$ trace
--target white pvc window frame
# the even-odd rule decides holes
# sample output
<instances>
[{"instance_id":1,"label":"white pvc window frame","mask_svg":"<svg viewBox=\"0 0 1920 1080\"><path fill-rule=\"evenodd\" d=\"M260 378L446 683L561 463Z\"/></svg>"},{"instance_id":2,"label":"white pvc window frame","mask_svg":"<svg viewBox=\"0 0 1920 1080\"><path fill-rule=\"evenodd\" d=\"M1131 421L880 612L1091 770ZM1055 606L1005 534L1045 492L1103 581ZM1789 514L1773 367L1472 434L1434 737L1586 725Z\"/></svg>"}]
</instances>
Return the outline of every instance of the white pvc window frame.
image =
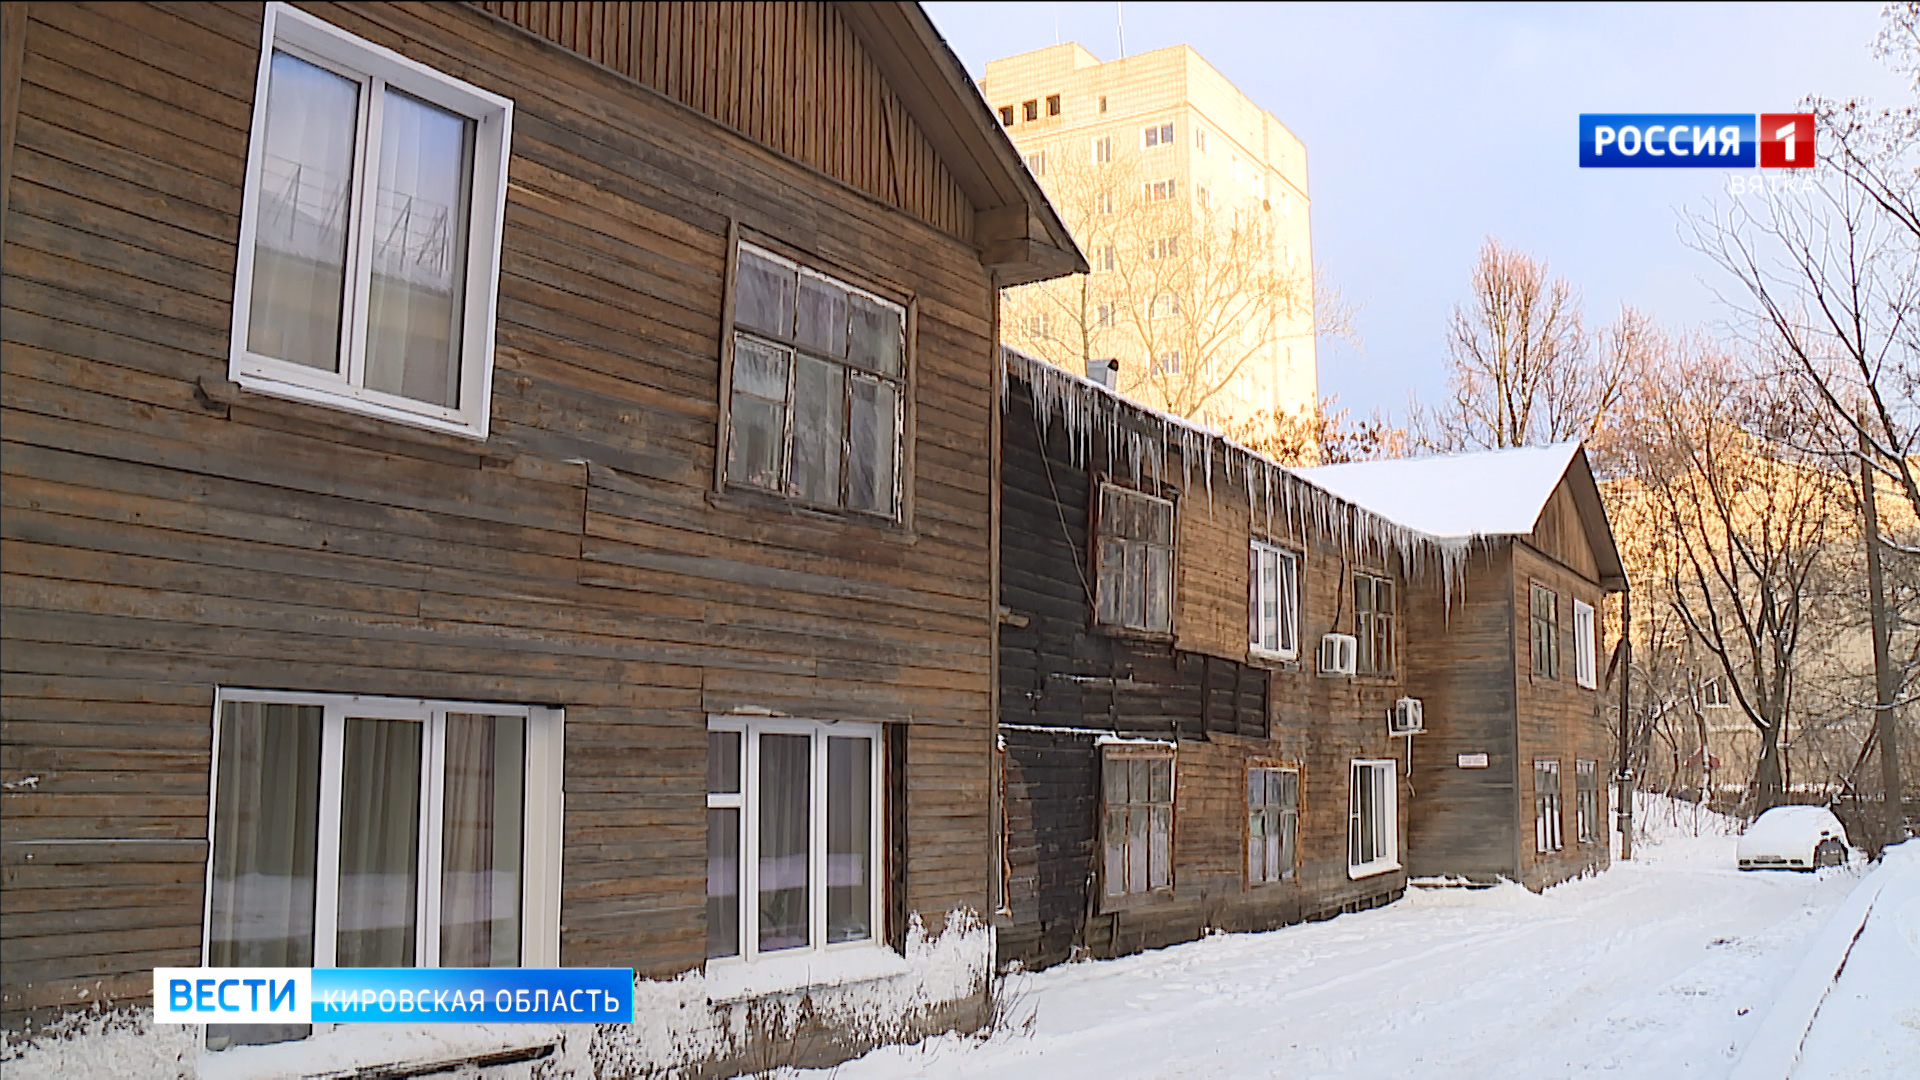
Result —
<instances>
[{"instance_id":1,"label":"white pvc window frame","mask_svg":"<svg viewBox=\"0 0 1920 1080\"><path fill-rule=\"evenodd\" d=\"M237 255L228 377L248 390L481 440L488 438L498 289L513 110L513 101L452 77L350 33L285 3L266 4L255 89ZM382 105L388 86L474 121L457 407L445 407L367 388L364 377L373 234L364 224L372 220L376 186L369 181L380 136ZM254 353L248 347L256 237L263 193L268 93L272 56L277 49L361 84L341 329L339 371L327 371Z\"/></svg>"},{"instance_id":2,"label":"white pvc window frame","mask_svg":"<svg viewBox=\"0 0 1920 1080\"><path fill-rule=\"evenodd\" d=\"M708 969L734 967L762 962L757 930L759 895L759 737L764 734L810 736L808 884L809 946L764 953L767 962L885 946L885 873L884 825L887 813L883 765L885 744L882 725L861 722L720 715L708 717L708 731L740 733L740 792L707 794L708 809L737 808L739 812L738 880L738 954L705 959ZM828 737L864 738L870 741L870 890L869 937L827 944L827 741Z\"/></svg>"},{"instance_id":3,"label":"white pvc window frame","mask_svg":"<svg viewBox=\"0 0 1920 1080\"><path fill-rule=\"evenodd\" d=\"M313 957L314 967L334 967L338 936L339 836L343 796L342 785L345 719L415 721L426 726L420 780L421 841L417 853L420 886L416 895L415 967L438 967L446 714L450 713L525 717L526 731L522 824L521 967L558 967L562 857L564 711L557 708L497 703L220 688L216 691L213 716L201 962L207 964L211 945L214 831L217 824L221 735L225 706L230 703L261 703L320 707L323 711L320 758Z\"/></svg>"},{"instance_id":4,"label":"white pvc window frame","mask_svg":"<svg viewBox=\"0 0 1920 1080\"><path fill-rule=\"evenodd\" d=\"M1398 837L1397 780L1398 762L1390 760L1354 759L1350 763L1350 787L1348 877L1354 880L1400 870ZM1375 847L1375 857L1365 862L1354 862L1362 813L1361 787L1364 783L1372 785Z\"/></svg>"},{"instance_id":5,"label":"white pvc window frame","mask_svg":"<svg viewBox=\"0 0 1920 1080\"><path fill-rule=\"evenodd\" d=\"M1580 687L1597 690L1596 637L1595 608L1576 598L1572 601L1574 632L1576 682Z\"/></svg>"},{"instance_id":6,"label":"white pvc window frame","mask_svg":"<svg viewBox=\"0 0 1920 1080\"><path fill-rule=\"evenodd\" d=\"M1257 657L1287 661L1296 660L1299 654L1298 609L1299 604L1298 555L1290 550L1254 539L1251 543L1250 620L1250 653ZM1270 624L1267 615L1264 568L1270 563L1274 566L1278 595L1275 600L1275 618ZM1268 648L1265 643L1269 638L1269 628L1278 647Z\"/></svg>"}]
</instances>

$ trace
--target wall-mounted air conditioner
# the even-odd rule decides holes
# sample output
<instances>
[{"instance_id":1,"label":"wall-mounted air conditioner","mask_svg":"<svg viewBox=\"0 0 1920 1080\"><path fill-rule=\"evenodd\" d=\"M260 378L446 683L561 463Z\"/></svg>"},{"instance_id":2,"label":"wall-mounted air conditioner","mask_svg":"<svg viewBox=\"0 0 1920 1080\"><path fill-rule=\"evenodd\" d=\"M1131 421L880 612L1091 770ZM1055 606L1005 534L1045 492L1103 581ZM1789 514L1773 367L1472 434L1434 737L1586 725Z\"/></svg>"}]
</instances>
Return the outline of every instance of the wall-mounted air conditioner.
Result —
<instances>
[{"instance_id":1,"label":"wall-mounted air conditioner","mask_svg":"<svg viewBox=\"0 0 1920 1080\"><path fill-rule=\"evenodd\" d=\"M1323 676L1353 676L1357 668L1357 640L1352 634L1328 633L1321 637L1318 650L1318 671Z\"/></svg>"},{"instance_id":2,"label":"wall-mounted air conditioner","mask_svg":"<svg viewBox=\"0 0 1920 1080\"><path fill-rule=\"evenodd\" d=\"M1398 736L1424 733L1424 714L1423 703L1419 698L1403 697L1397 700L1394 708L1389 715L1390 735Z\"/></svg>"}]
</instances>

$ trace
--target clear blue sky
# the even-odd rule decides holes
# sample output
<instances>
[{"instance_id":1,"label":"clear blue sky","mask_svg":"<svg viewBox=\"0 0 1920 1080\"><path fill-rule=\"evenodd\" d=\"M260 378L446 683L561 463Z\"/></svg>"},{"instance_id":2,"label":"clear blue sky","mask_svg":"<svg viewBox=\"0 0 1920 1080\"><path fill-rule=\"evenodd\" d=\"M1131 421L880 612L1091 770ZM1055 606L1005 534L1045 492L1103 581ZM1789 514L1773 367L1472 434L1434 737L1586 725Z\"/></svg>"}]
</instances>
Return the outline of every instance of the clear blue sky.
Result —
<instances>
[{"instance_id":1,"label":"clear blue sky","mask_svg":"<svg viewBox=\"0 0 1920 1080\"><path fill-rule=\"evenodd\" d=\"M1627 302L1672 328L1715 328L1734 314L1715 298L1728 284L1678 233L1680 211L1726 200L1729 173L1715 170L1579 170L1576 121L1580 112L1788 112L1803 95L1864 96L1892 105L1910 92L1867 50L1880 25L1878 4L1376 6L1128 3L1122 9L1128 54L1185 42L1300 136L1308 150L1315 257L1359 310L1363 352L1324 342L1319 354L1321 391L1361 415L1377 407L1403 415L1410 391L1429 401L1444 391L1444 328L1449 310L1466 296L1471 261L1488 234L1537 256L1581 291L1590 326L1605 324ZM989 59L1075 40L1104 60L1118 56L1115 3L932 3L925 8L976 79Z\"/></svg>"}]
</instances>

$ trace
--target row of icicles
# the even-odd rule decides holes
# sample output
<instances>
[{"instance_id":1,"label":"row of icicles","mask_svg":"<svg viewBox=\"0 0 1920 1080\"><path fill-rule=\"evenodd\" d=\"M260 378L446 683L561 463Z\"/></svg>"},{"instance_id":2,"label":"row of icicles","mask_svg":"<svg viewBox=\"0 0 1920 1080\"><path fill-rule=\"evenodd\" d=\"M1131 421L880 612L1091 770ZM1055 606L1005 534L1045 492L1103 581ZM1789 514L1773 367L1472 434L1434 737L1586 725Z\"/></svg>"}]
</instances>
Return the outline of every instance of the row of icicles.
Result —
<instances>
[{"instance_id":1,"label":"row of icicles","mask_svg":"<svg viewBox=\"0 0 1920 1080\"><path fill-rule=\"evenodd\" d=\"M1194 468L1200 469L1211 513L1216 463L1225 483L1233 483L1237 472L1250 506L1263 513L1268 535L1274 535L1276 514L1291 535L1304 536L1311 530L1333 537L1348 560L1395 559L1409 582L1437 573L1448 608L1456 588L1464 586L1466 562L1474 546L1471 539L1437 537L1400 525L1321 489L1285 467L1199 424L1125 400L1112 390L1032 356L1002 346L1002 409L1010 408L1015 380L1028 387L1042 443L1056 415L1061 419L1075 466L1084 467L1090 459L1096 437L1104 439L1108 467L1129 469L1133 483L1161 490L1169 481L1169 458L1177 451L1183 491L1191 490Z\"/></svg>"}]
</instances>

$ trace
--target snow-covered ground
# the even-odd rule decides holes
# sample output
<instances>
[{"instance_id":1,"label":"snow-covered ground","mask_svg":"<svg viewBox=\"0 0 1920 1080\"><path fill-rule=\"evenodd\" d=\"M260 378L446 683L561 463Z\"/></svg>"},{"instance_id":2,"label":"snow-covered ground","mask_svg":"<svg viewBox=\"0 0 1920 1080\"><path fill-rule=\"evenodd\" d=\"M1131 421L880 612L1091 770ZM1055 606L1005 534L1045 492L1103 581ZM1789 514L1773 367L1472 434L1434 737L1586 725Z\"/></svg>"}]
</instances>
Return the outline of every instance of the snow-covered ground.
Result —
<instances>
[{"instance_id":1,"label":"snow-covered ground","mask_svg":"<svg viewBox=\"0 0 1920 1080\"><path fill-rule=\"evenodd\" d=\"M1420 890L1383 909L1263 934L1227 935L1115 961L1072 964L1010 981L1015 1017L1031 1017L1031 1026L979 1041L952 1037L874 1052L833 1072L836 1080L1009 1076L1061 1078L1420 1077L1726 1077L1819 932L1866 871L1859 865L1807 874L1736 871L1732 835L1680 836L1670 822L1655 822L1660 842L1639 846L1634 861L1536 895L1512 885L1482 891ZM1920 851L1898 897L1893 884L1869 924L1874 965L1856 959L1816 1023L1795 1078L1920 1077Z\"/></svg>"}]
</instances>

